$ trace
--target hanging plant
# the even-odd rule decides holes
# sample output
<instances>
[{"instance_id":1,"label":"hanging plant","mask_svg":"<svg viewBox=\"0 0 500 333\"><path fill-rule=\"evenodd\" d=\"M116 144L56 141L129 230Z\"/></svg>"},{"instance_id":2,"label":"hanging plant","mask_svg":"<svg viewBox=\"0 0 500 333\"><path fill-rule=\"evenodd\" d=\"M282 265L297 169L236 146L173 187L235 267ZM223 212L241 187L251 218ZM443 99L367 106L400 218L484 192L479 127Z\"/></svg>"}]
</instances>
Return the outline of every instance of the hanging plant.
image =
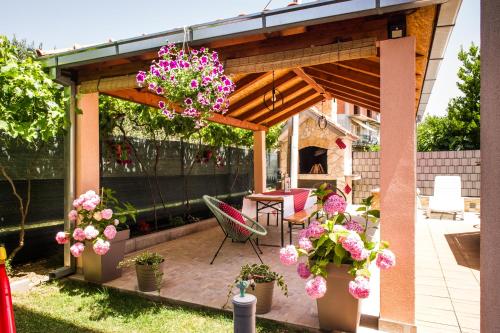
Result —
<instances>
[{"instance_id":1,"label":"hanging plant","mask_svg":"<svg viewBox=\"0 0 500 333\"><path fill-rule=\"evenodd\" d=\"M166 99L159 102L158 106L169 120L179 115L191 119L193 127L197 129L205 126L205 120L213 113L225 114L229 106L228 96L234 91L235 86L231 79L224 74L224 69L218 58L217 52L210 51L206 48L181 50L173 44L169 44L159 49L158 59L153 61L148 72L141 71L137 73L136 79L139 86L143 86Z\"/></svg>"}]
</instances>

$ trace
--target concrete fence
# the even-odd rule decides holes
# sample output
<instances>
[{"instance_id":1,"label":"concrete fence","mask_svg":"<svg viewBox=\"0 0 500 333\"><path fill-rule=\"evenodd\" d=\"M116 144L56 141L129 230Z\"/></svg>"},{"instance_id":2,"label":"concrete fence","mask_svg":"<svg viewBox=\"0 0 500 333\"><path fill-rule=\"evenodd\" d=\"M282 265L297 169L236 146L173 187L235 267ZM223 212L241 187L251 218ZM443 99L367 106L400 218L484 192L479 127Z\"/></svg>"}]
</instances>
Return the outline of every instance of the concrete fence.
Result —
<instances>
[{"instance_id":1,"label":"concrete fence","mask_svg":"<svg viewBox=\"0 0 500 333\"><path fill-rule=\"evenodd\" d=\"M422 196L433 196L434 176L443 175L457 175L461 177L462 183L462 197L480 197L480 150L470 150L468 151L451 151L421 152L417 153L417 186ZM361 199L369 196L372 189L379 187L380 172L379 171L379 152L353 152L353 173L361 175L361 179L353 182L353 199L354 203L359 203Z\"/></svg>"}]
</instances>

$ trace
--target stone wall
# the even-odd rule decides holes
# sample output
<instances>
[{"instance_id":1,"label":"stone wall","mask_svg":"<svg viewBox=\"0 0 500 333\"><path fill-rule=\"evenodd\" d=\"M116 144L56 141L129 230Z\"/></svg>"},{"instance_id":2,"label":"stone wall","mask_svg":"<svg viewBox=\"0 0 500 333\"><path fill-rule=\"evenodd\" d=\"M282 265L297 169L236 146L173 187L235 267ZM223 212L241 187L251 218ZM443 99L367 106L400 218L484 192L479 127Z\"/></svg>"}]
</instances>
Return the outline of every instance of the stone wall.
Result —
<instances>
[{"instance_id":1,"label":"stone wall","mask_svg":"<svg viewBox=\"0 0 500 333\"><path fill-rule=\"evenodd\" d=\"M462 183L462 197L480 197L480 150L471 150L469 151L455 151L421 152L417 153L417 186L422 196L433 196L434 176L443 175L457 175L461 177ZM353 174L357 174L361 175L361 179L353 182L353 199L354 203L359 203L362 198L369 196L372 189L379 187L379 152L353 152Z\"/></svg>"}]
</instances>

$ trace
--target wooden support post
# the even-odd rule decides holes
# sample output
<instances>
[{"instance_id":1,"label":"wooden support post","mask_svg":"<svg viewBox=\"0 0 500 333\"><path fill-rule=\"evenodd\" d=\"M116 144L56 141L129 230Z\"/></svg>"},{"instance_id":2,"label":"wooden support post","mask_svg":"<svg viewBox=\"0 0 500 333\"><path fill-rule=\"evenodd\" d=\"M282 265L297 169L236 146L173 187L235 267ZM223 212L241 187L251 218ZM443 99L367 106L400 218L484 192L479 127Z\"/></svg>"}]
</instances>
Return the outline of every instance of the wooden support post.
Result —
<instances>
[{"instance_id":1,"label":"wooden support post","mask_svg":"<svg viewBox=\"0 0 500 333\"><path fill-rule=\"evenodd\" d=\"M379 329L385 332L415 332L415 232L416 210L416 161L415 108L415 37L398 38L380 42L381 107L382 111L380 172L381 182L381 238L390 242L391 248L397 257L397 266L390 270L381 272L381 303Z\"/></svg>"},{"instance_id":2,"label":"wooden support post","mask_svg":"<svg viewBox=\"0 0 500 333\"><path fill-rule=\"evenodd\" d=\"M266 131L255 131L254 134L254 187L255 193L263 193L266 188L266 165L267 167L266 158L266 144L265 140L266 136Z\"/></svg>"}]
</instances>

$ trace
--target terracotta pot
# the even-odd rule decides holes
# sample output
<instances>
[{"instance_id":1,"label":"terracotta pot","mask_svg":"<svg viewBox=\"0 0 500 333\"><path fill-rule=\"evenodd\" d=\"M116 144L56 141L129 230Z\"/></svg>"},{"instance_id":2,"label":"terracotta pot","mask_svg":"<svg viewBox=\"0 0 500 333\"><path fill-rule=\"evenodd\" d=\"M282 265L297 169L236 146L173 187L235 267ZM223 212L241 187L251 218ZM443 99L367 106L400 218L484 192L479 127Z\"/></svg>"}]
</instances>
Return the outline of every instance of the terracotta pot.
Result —
<instances>
[{"instance_id":1,"label":"terracotta pot","mask_svg":"<svg viewBox=\"0 0 500 333\"><path fill-rule=\"evenodd\" d=\"M352 296L348 291L348 283L353 280L353 276L347 273L350 267L349 265L343 265L340 267L330 264L327 269L328 274L327 281L327 291L324 297L317 299L318 314L320 329L329 331L336 330L346 332L357 332L360 320L360 301Z\"/></svg>"},{"instance_id":2,"label":"terracotta pot","mask_svg":"<svg viewBox=\"0 0 500 333\"><path fill-rule=\"evenodd\" d=\"M271 310L272 304L275 281L271 281L273 282L257 283L255 285L255 290L249 287L247 291L250 294L254 295L257 299L256 310L256 314L263 314L267 313Z\"/></svg>"},{"instance_id":3,"label":"terracotta pot","mask_svg":"<svg viewBox=\"0 0 500 333\"><path fill-rule=\"evenodd\" d=\"M135 269L136 267L136 272L138 284L138 290L145 292L155 291L162 287L161 286L163 281L163 269L164 261L159 264L158 271L161 275L157 275L152 265L142 265L136 264ZM158 283L158 278L160 280Z\"/></svg>"},{"instance_id":4,"label":"terracotta pot","mask_svg":"<svg viewBox=\"0 0 500 333\"><path fill-rule=\"evenodd\" d=\"M91 242L86 242L83 254L83 272L85 280L96 283L104 283L115 279L121 276L122 270L117 267L118 263L123 260L125 251L125 244L130 235L130 229L118 231L113 240L110 241L110 249L104 256L97 255L93 250Z\"/></svg>"}]
</instances>

